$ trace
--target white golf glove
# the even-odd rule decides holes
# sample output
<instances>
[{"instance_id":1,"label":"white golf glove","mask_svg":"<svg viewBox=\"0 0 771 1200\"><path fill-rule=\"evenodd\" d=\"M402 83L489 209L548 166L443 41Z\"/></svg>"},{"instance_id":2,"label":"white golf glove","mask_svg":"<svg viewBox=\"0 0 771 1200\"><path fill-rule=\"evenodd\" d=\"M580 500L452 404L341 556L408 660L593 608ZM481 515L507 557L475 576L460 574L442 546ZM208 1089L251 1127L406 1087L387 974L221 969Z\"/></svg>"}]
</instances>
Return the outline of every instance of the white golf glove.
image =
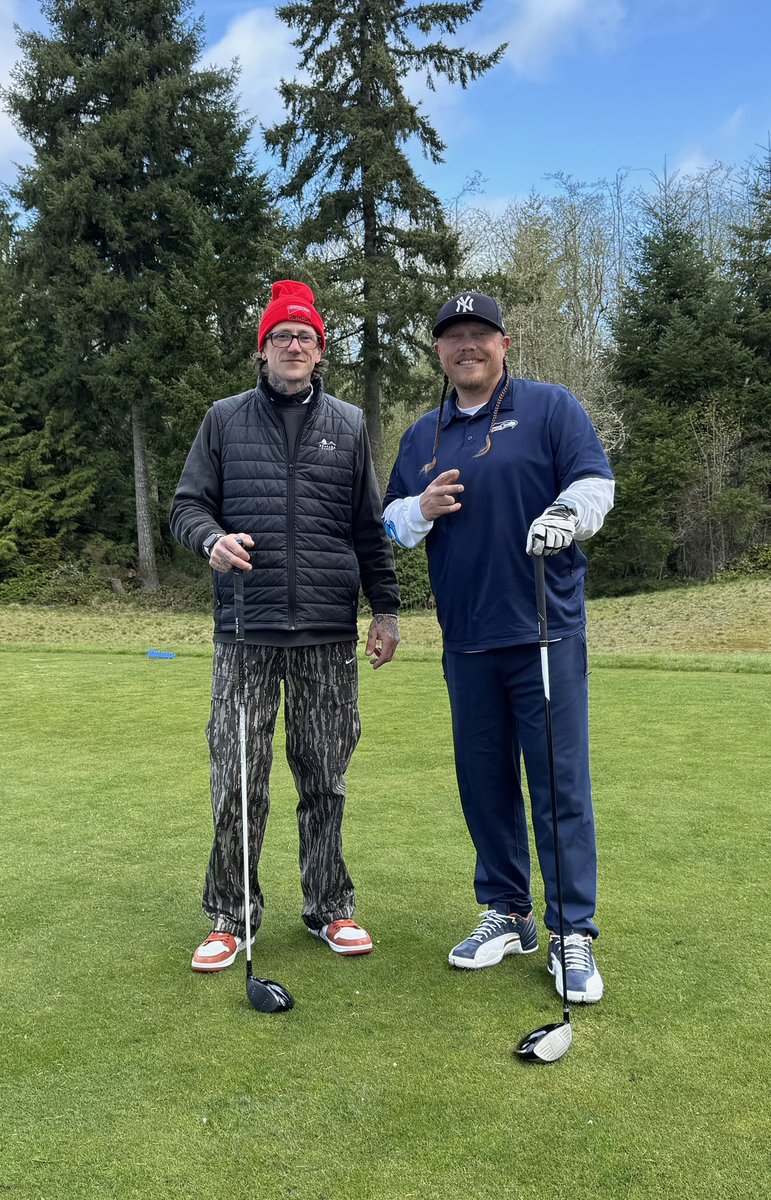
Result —
<instances>
[{"instance_id":1,"label":"white golf glove","mask_svg":"<svg viewBox=\"0 0 771 1200\"><path fill-rule=\"evenodd\" d=\"M544 556L554 555L570 546L574 538L577 519L576 514L564 503L556 503L547 508L542 515L535 520L529 529L526 550L529 555Z\"/></svg>"}]
</instances>

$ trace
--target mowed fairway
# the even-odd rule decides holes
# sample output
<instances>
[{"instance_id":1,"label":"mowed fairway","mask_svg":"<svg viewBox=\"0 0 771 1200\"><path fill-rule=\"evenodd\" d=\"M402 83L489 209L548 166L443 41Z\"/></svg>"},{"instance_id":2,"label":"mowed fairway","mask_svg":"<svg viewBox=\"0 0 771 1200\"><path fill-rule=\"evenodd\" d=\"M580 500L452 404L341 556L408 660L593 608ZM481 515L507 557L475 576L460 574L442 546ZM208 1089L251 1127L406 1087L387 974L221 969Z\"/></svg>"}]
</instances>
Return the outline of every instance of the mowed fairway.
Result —
<instances>
[{"instance_id":1,"label":"mowed fairway","mask_svg":"<svg viewBox=\"0 0 771 1200\"><path fill-rule=\"evenodd\" d=\"M345 846L362 917L377 943L371 957L340 961L300 923L294 793L279 741L262 878L268 910L255 947L255 972L285 982L297 1004L289 1015L260 1016L247 1005L242 964L211 979L190 972L190 955L205 930L199 898L211 833L206 742L210 657L195 646L172 661L148 661L142 652L63 652L26 646L2 652L2 994L0 998L0 1194L42 1200L213 1198L248 1200L561 1200L761 1198L769 1195L770 970L765 938L771 865L769 809L771 661L755 655L752 671L669 670L595 665L591 681L594 777L601 859L600 960L608 991L601 1006L574 1010L574 1046L555 1067L526 1067L511 1056L518 1039L541 1022L560 1019L560 1003L545 969L545 951L473 974L450 970L446 952L475 923L471 849L456 797L445 693L437 654L409 654L377 674L361 665L363 737L350 772Z\"/></svg>"}]
</instances>

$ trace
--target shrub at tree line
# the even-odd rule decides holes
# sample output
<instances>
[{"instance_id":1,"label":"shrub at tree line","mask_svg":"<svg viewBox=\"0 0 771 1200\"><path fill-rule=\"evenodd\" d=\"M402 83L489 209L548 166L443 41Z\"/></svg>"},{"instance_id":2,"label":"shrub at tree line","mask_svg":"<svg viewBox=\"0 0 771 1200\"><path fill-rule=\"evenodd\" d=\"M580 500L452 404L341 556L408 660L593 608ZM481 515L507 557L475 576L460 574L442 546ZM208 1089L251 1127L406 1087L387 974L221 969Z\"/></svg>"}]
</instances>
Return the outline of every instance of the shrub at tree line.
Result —
<instances>
[{"instance_id":1,"label":"shrub at tree line","mask_svg":"<svg viewBox=\"0 0 771 1200\"><path fill-rule=\"evenodd\" d=\"M420 182L405 153L411 138L436 162L445 147L403 87L410 70L465 86L496 65L505 47L486 55L448 47L440 38L459 29L484 0L411 6L392 0L289 3L276 10L292 29L307 81L281 83L286 118L263 135L282 169L268 178L249 151L253 127L239 114L235 71L199 67L205 37L186 0L45 0L49 33L23 32L6 107L33 150L0 212L0 599L86 600L108 586L206 602L206 568L171 543L166 522L169 502L194 433L211 401L249 386L256 327L273 278L307 278L329 322L329 390L363 406L383 483L403 427L438 400L440 381L431 346L430 321L447 294L471 285L497 294L505 305L513 373L566 384L582 399L608 449L617 478L616 507L589 548L593 592L618 591L767 562L771 444L771 152L737 175L717 166L686 180L664 178L646 192L628 192L624 178L589 187L557 174L551 192L492 215L470 204L478 179L445 206ZM425 554L396 552L405 603L424 606L430 595Z\"/></svg>"}]
</instances>

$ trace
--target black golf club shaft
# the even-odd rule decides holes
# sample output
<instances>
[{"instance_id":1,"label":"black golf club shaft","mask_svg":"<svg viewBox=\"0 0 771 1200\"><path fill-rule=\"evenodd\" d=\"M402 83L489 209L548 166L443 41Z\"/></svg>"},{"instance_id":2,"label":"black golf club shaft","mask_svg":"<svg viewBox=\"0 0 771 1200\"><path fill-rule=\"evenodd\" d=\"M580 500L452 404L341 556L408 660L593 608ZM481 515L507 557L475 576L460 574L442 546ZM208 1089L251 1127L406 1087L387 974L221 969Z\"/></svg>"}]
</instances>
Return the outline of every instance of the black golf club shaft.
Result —
<instances>
[{"instance_id":1,"label":"black golf club shaft","mask_svg":"<svg viewBox=\"0 0 771 1200\"><path fill-rule=\"evenodd\" d=\"M534 555L534 562L539 631L539 641L543 682L545 720L551 803L557 901L563 998L564 1021L570 1022L565 954L565 942L560 857L558 812L551 709L549 666L548 631L544 559L542 555Z\"/></svg>"}]
</instances>

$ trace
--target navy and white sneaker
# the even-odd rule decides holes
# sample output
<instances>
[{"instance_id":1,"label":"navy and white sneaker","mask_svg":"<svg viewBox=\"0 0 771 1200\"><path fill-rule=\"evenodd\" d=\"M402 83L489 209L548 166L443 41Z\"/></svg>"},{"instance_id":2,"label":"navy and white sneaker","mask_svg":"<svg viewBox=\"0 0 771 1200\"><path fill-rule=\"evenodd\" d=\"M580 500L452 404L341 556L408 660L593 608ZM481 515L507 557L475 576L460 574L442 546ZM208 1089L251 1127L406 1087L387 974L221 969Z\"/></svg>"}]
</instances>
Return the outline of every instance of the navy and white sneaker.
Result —
<instances>
[{"instance_id":1,"label":"navy and white sneaker","mask_svg":"<svg viewBox=\"0 0 771 1200\"><path fill-rule=\"evenodd\" d=\"M576 932L565 935L565 959L568 1000L574 1003L596 1003L603 997L603 981L594 961L592 936ZM548 969L555 979L556 989L561 998L563 995L563 986L559 936L551 932L548 953Z\"/></svg>"},{"instance_id":2,"label":"navy and white sneaker","mask_svg":"<svg viewBox=\"0 0 771 1200\"><path fill-rule=\"evenodd\" d=\"M501 913L492 908L481 914L479 925L468 938L453 948L449 955L449 963L454 966L469 969L479 969L499 964L506 955L534 953L538 948L537 929L532 913L526 917Z\"/></svg>"}]
</instances>

